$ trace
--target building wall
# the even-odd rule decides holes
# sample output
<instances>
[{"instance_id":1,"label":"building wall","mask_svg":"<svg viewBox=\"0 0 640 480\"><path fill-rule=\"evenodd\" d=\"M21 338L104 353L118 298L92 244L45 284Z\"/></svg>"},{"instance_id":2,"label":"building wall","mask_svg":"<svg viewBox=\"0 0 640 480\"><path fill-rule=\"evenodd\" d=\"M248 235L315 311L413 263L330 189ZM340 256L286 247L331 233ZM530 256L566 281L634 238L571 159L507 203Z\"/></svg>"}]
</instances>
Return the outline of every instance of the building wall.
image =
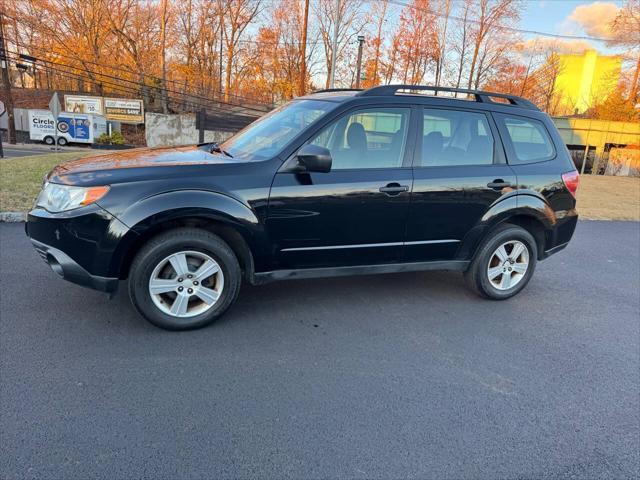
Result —
<instances>
[{"instance_id":1,"label":"building wall","mask_svg":"<svg viewBox=\"0 0 640 480\"><path fill-rule=\"evenodd\" d=\"M151 113L145 113L145 128L146 142L148 147L163 146L171 146L190 145L198 143L199 133L196 127L196 119L195 114L178 114L170 115ZM220 142L229 137L231 132L209 131L205 131L205 142Z\"/></svg>"},{"instance_id":2,"label":"building wall","mask_svg":"<svg viewBox=\"0 0 640 480\"><path fill-rule=\"evenodd\" d=\"M560 70L555 82L555 93L559 95L560 111L565 114L583 113L587 110L596 102L605 98L615 89L620 77L622 58L618 56L599 56L595 50L589 50L580 55L572 54L559 54Z\"/></svg>"}]
</instances>

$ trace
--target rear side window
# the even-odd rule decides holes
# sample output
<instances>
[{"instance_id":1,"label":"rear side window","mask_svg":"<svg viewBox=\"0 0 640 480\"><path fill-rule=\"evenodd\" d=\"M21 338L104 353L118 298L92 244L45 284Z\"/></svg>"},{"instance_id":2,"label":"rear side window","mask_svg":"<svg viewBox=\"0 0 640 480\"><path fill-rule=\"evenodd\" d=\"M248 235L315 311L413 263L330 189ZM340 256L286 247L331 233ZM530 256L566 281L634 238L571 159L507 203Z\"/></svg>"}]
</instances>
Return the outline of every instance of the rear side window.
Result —
<instances>
[{"instance_id":1,"label":"rear side window","mask_svg":"<svg viewBox=\"0 0 640 480\"><path fill-rule=\"evenodd\" d=\"M482 113L440 109L424 108L423 113L423 121L421 166L489 165L493 163L494 141L486 116Z\"/></svg>"},{"instance_id":2,"label":"rear side window","mask_svg":"<svg viewBox=\"0 0 640 480\"><path fill-rule=\"evenodd\" d=\"M555 155L555 150L551 139L543 123L539 121L522 117L502 115L498 115L499 119L503 123L504 129L512 148L513 152L509 159L511 163L522 164L539 162L552 159Z\"/></svg>"}]
</instances>

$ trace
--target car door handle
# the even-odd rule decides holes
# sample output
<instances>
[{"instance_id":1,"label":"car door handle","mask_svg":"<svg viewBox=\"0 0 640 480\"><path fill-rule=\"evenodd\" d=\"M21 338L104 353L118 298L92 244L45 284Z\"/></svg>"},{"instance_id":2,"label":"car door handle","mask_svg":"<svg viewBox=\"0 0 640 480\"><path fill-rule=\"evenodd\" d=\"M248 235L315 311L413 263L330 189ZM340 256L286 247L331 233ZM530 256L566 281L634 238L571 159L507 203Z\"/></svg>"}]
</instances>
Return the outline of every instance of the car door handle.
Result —
<instances>
[{"instance_id":1,"label":"car door handle","mask_svg":"<svg viewBox=\"0 0 640 480\"><path fill-rule=\"evenodd\" d=\"M503 180L501 179L497 179L492 182L487 183L487 187L493 189L500 190L504 188L511 187L511 183Z\"/></svg>"},{"instance_id":2,"label":"car door handle","mask_svg":"<svg viewBox=\"0 0 640 480\"><path fill-rule=\"evenodd\" d=\"M396 195L402 192L407 192L409 189L409 187L405 185L401 185L397 183L391 183L387 185L379 188L379 191L386 194L391 195Z\"/></svg>"}]
</instances>

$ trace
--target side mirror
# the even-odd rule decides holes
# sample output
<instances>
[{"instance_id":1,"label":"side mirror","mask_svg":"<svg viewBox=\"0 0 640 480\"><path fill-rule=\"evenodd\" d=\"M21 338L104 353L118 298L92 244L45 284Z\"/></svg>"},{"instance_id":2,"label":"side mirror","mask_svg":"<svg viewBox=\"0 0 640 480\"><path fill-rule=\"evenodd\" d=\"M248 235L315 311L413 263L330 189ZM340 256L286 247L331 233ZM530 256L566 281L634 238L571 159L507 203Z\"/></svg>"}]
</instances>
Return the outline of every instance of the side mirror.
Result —
<instances>
[{"instance_id":1,"label":"side mirror","mask_svg":"<svg viewBox=\"0 0 640 480\"><path fill-rule=\"evenodd\" d=\"M305 145L298 151L297 156L298 163L302 167L304 172L316 172L325 173L330 172L332 164L332 160L330 152L328 149L320 146L312 145Z\"/></svg>"}]
</instances>

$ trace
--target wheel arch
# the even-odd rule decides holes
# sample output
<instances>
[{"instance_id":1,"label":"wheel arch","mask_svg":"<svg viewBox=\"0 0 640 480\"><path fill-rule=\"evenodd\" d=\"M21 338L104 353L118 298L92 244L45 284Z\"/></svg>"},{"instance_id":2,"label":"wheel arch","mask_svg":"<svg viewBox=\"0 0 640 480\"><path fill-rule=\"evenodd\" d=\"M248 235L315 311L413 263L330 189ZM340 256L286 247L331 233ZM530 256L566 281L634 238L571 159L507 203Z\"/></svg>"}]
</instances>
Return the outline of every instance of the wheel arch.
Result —
<instances>
[{"instance_id":1,"label":"wheel arch","mask_svg":"<svg viewBox=\"0 0 640 480\"><path fill-rule=\"evenodd\" d=\"M208 192L178 191L151 197L127 209L118 219L130 228L119 241L110 266L110 274L126 280L133 259L142 246L151 238L170 229L185 227L201 228L217 235L223 239L234 252L246 277L251 281L255 270L254 255L262 244L263 228L256 215L249 207L234 199L224 195ZM167 204L173 207L167 210Z\"/></svg>"},{"instance_id":2,"label":"wheel arch","mask_svg":"<svg viewBox=\"0 0 640 480\"><path fill-rule=\"evenodd\" d=\"M543 199L533 195L524 194L509 197L504 200L493 205L486 213L478 224L465 236L458 253L458 258L473 258L478 248L497 226L507 223L516 225L528 231L535 238L538 249L538 260L543 259L546 246L552 243L554 228L557 220L552 209Z\"/></svg>"}]
</instances>

